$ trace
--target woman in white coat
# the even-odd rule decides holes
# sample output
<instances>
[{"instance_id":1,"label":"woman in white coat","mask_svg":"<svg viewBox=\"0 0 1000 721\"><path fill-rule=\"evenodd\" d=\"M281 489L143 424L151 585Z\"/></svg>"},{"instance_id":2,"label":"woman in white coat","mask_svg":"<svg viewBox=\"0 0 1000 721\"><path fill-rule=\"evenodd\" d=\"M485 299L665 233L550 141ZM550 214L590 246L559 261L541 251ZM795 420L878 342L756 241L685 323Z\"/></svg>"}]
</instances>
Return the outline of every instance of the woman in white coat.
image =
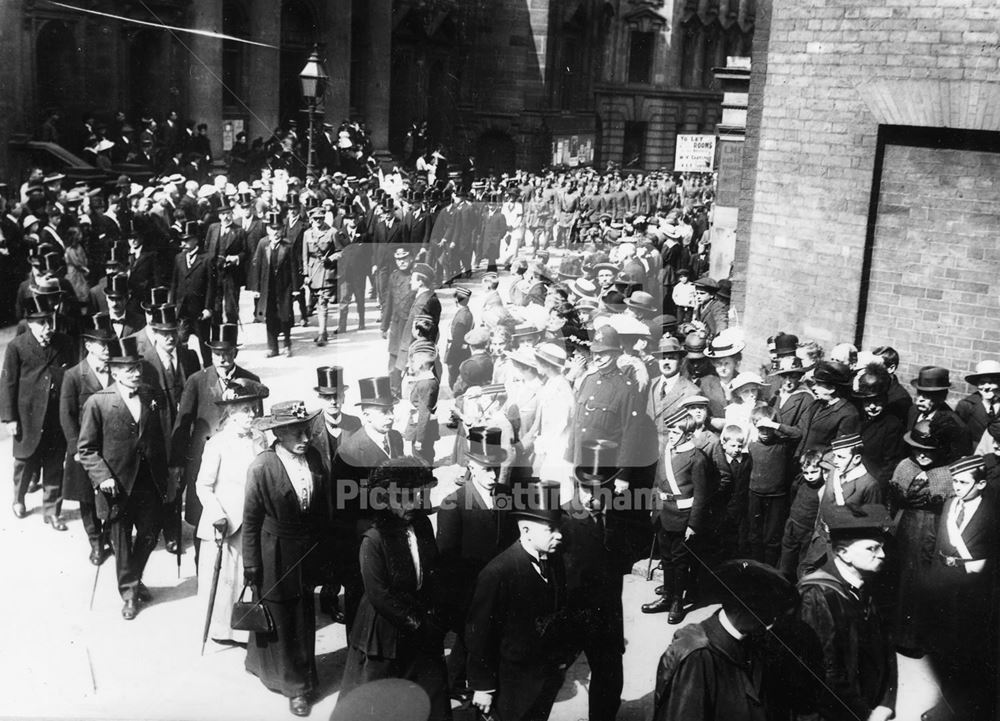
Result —
<instances>
[{"instance_id":1,"label":"woman in white coat","mask_svg":"<svg viewBox=\"0 0 1000 721\"><path fill-rule=\"evenodd\" d=\"M203 541L213 541L221 556L221 567L208 636L218 643L247 643L249 632L231 630L230 625L232 608L242 590L244 571L242 556L242 527L247 470L254 457L268 447L264 434L252 428L253 420L260 415L261 401L269 395L267 387L248 379L238 379L231 382L217 403L223 408L224 418L221 430L206 443L195 488L204 509L195 535ZM214 568L215 554L205 554L198 568L198 593L200 605L207 610Z\"/></svg>"},{"instance_id":2,"label":"woman in white coat","mask_svg":"<svg viewBox=\"0 0 1000 721\"><path fill-rule=\"evenodd\" d=\"M558 481L561 486L561 502L568 502L575 493L572 464L565 458L570 441L570 434L575 402L572 386L562 372L568 358L565 349L557 343L546 342L534 349L539 371L546 380L537 394L538 404L532 428L523 434L522 441L526 449L534 450L533 475L543 480Z\"/></svg>"}]
</instances>

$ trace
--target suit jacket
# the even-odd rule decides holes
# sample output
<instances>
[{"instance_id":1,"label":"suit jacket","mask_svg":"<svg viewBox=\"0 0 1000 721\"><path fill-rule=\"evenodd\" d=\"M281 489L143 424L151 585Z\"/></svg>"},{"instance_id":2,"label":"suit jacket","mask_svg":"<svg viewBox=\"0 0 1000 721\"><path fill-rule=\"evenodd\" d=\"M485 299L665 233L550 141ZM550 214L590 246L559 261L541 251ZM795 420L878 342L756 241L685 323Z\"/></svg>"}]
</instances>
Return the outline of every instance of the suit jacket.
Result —
<instances>
[{"instance_id":1,"label":"suit jacket","mask_svg":"<svg viewBox=\"0 0 1000 721\"><path fill-rule=\"evenodd\" d=\"M134 420L115 384L92 395L84 405L78 442L80 461L96 490L102 482L114 478L121 493L131 495L136 487L151 481L156 493L163 498L168 494L165 402L159 389L147 385L139 389L141 411L138 423ZM100 491L97 495L98 514L102 518L114 518L118 503L110 496ZM139 477L140 466L149 474Z\"/></svg>"},{"instance_id":2,"label":"suit jacket","mask_svg":"<svg viewBox=\"0 0 1000 721\"><path fill-rule=\"evenodd\" d=\"M264 238L257 246L252 270L255 274L251 275L248 282L248 289L261 293L257 306L260 317L266 315L271 298L274 297L274 307L277 319L288 324L293 320L293 304L291 294L298 291L302 286L302 270L291 244L283 239L277 245L276 263L272 265L272 253L269 241Z\"/></svg>"},{"instance_id":3,"label":"suit jacket","mask_svg":"<svg viewBox=\"0 0 1000 721\"><path fill-rule=\"evenodd\" d=\"M777 422L785 425L794 426L798 426L801 419L806 410L814 399L811 393L807 390L803 388L795 391L781 404L779 397L776 393L770 404L778 411Z\"/></svg>"},{"instance_id":4,"label":"suit jacket","mask_svg":"<svg viewBox=\"0 0 1000 721\"><path fill-rule=\"evenodd\" d=\"M91 396L104 388L89 363L85 360L65 372L61 388L59 410L60 423L67 445L63 486L63 497L68 500L89 501L93 499L93 491L88 474L80 462L75 459L80 431L81 416L84 405Z\"/></svg>"},{"instance_id":5,"label":"suit jacket","mask_svg":"<svg viewBox=\"0 0 1000 721\"><path fill-rule=\"evenodd\" d=\"M243 525L243 555L245 567L261 570L263 598L270 601L282 601L300 598L312 594L314 586L321 582L319 570L322 555L316 547L328 522L328 488L315 450L310 448L305 455L312 475L313 493L308 510L303 511L298 497L281 460L273 448L262 452L253 460L248 470Z\"/></svg>"},{"instance_id":6,"label":"suit jacket","mask_svg":"<svg viewBox=\"0 0 1000 721\"><path fill-rule=\"evenodd\" d=\"M484 491L470 480L450 494L442 501L438 516L437 541L443 568L447 570L450 580L456 583L458 589L471 591L475 578L485 565L513 542L517 536L517 529L507 510L510 506L494 503L494 508L488 508L483 497ZM499 485L494 492L497 497L504 498L505 489Z\"/></svg>"},{"instance_id":7,"label":"suit jacket","mask_svg":"<svg viewBox=\"0 0 1000 721\"><path fill-rule=\"evenodd\" d=\"M339 439L333 437L327 432L325 414L321 413L310 423L310 446L316 449L326 478L335 484L338 479L338 471L343 472L345 468L345 463L341 458L341 449L346 439L362 429L362 424L360 418L342 413L340 422L341 434Z\"/></svg>"},{"instance_id":8,"label":"suit jacket","mask_svg":"<svg viewBox=\"0 0 1000 721\"><path fill-rule=\"evenodd\" d=\"M252 276L256 271L255 266L257 262L254 253L262 239L266 238L266 231L263 222L258 218L253 218L248 228L243 229L245 240L244 239L247 255L247 264L245 267L247 277Z\"/></svg>"},{"instance_id":9,"label":"suit jacket","mask_svg":"<svg viewBox=\"0 0 1000 721\"><path fill-rule=\"evenodd\" d=\"M408 543L406 525L396 522L378 523L364 533L359 554L364 590L350 634L350 645L367 655L403 660L412 659L417 647L425 647L430 629L437 625L439 638L434 640L435 646L443 640L444 628L436 619L436 570L438 553L430 521L424 514L413 519L412 527L416 536L422 581L418 589L416 570Z\"/></svg>"},{"instance_id":10,"label":"suit jacket","mask_svg":"<svg viewBox=\"0 0 1000 721\"><path fill-rule=\"evenodd\" d=\"M450 330L450 336L443 360L445 365L452 366L457 366L470 356L470 350L464 342L464 336L473 329L474 321L471 311L466 305L459 307L453 318Z\"/></svg>"},{"instance_id":11,"label":"suit jacket","mask_svg":"<svg viewBox=\"0 0 1000 721\"><path fill-rule=\"evenodd\" d=\"M939 438L950 454L948 459L952 460L972 453L974 448L974 442L965 424L960 416L946 404L936 410L930 420L931 430ZM906 429L911 431L920 418L920 413L915 405L910 407ZM976 444L981 439L975 439Z\"/></svg>"},{"instance_id":12,"label":"suit jacket","mask_svg":"<svg viewBox=\"0 0 1000 721\"><path fill-rule=\"evenodd\" d=\"M397 368L403 370L405 366L408 350L413 338L413 328L417 315L428 315L432 317L434 326L431 339L436 342L438 338L438 325L440 321L441 305L433 290L424 290L415 296L405 323L403 327L397 352Z\"/></svg>"},{"instance_id":13,"label":"suit jacket","mask_svg":"<svg viewBox=\"0 0 1000 721\"><path fill-rule=\"evenodd\" d=\"M170 301L178 306L178 314L180 318L195 320L200 318L202 311L214 309L216 284L215 279L215 265L207 252L201 251L196 255L193 263L189 268L187 262L187 253L182 251L175 256L172 275Z\"/></svg>"},{"instance_id":14,"label":"suit jacket","mask_svg":"<svg viewBox=\"0 0 1000 721\"><path fill-rule=\"evenodd\" d=\"M217 222L210 225L207 230L204 245L205 252L219 263L217 274L220 282L225 280L238 286L243 284L245 275L244 268L247 262L249 251L246 244L246 239L243 229L231 223L225 233L222 232L221 223ZM235 255L239 259L237 264L226 268L221 267L221 259L228 255Z\"/></svg>"},{"instance_id":15,"label":"suit jacket","mask_svg":"<svg viewBox=\"0 0 1000 721\"><path fill-rule=\"evenodd\" d=\"M388 334L388 350L390 354L395 354L398 350L403 336L411 331L411 327L406 326L414 300L415 294L410 288L410 279L411 275L409 271L404 272L397 269L390 274L388 286L384 295L380 329Z\"/></svg>"},{"instance_id":16,"label":"suit jacket","mask_svg":"<svg viewBox=\"0 0 1000 721\"><path fill-rule=\"evenodd\" d=\"M185 347L178 345L175 351L177 359L174 376L170 378L153 344L140 344L140 351L144 359L143 368L143 378L146 383L157 386L163 393L169 410L169 418L168 433L176 418L182 394L187 378L201 370L201 364L195 352ZM140 332L139 337L145 336L145 332Z\"/></svg>"},{"instance_id":17,"label":"suit jacket","mask_svg":"<svg viewBox=\"0 0 1000 721\"><path fill-rule=\"evenodd\" d=\"M143 250L138 257L130 257L130 268L128 272L128 281L129 297L128 306L133 313L142 314L140 303L149 297L149 291L152 287L164 285L166 280L161 272L156 253L149 250Z\"/></svg>"},{"instance_id":18,"label":"suit jacket","mask_svg":"<svg viewBox=\"0 0 1000 721\"><path fill-rule=\"evenodd\" d=\"M362 426L342 441L340 455L347 465L352 478L359 481L366 480L372 468L376 468L383 462L389 458L381 447L372 440ZM403 439L400 433L391 428L387 434L392 458L401 457L404 453Z\"/></svg>"},{"instance_id":19,"label":"suit jacket","mask_svg":"<svg viewBox=\"0 0 1000 721\"><path fill-rule=\"evenodd\" d=\"M705 304L699 308L695 316L695 320L704 323L709 338L713 338L719 332L728 328L728 309L723 303L714 297Z\"/></svg>"},{"instance_id":20,"label":"suit jacket","mask_svg":"<svg viewBox=\"0 0 1000 721\"><path fill-rule=\"evenodd\" d=\"M639 431L642 435L642 443L635 447L644 453L634 461L637 466L654 464L661 454L667 438L667 432L663 422L680 408L680 404L686 398L700 393L698 387L685 377L678 376L672 388L661 398L661 393L665 383L663 376L658 376L649 384L644 405L645 413L639 421Z\"/></svg>"},{"instance_id":21,"label":"suit jacket","mask_svg":"<svg viewBox=\"0 0 1000 721\"><path fill-rule=\"evenodd\" d=\"M955 412L965 425L971 442L974 448L981 441L987 427L992 421L987 412L980 392L977 391L958 401L955 408Z\"/></svg>"},{"instance_id":22,"label":"suit jacket","mask_svg":"<svg viewBox=\"0 0 1000 721\"><path fill-rule=\"evenodd\" d=\"M14 336L7 346L0 376L0 422L17 421L20 426L18 435L13 438L13 453L15 458L24 459L34 454L44 435L59 443L64 442L59 420L59 397L65 371L74 364L76 355L71 339L60 333L54 333L48 348L42 348L30 331Z\"/></svg>"}]
</instances>

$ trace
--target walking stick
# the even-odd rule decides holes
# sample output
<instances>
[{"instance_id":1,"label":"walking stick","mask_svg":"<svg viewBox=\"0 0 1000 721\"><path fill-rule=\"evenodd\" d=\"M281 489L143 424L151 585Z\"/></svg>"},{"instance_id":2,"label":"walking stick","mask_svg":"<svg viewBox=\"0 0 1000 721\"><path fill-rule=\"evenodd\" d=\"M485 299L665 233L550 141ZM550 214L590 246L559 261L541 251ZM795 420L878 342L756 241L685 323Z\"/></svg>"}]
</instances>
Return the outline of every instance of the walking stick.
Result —
<instances>
[{"instance_id":1,"label":"walking stick","mask_svg":"<svg viewBox=\"0 0 1000 721\"><path fill-rule=\"evenodd\" d=\"M650 551L646 574L646 581L651 581L653 574L653 558L657 545L657 535L654 530Z\"/></svg>"},{"instance_id":2,"label":"walking stick","mask_svg":"<svg viewBox=\"0 0 1000 721\"><path fill-rule=\"evenodd\" d=\"M216 540L217 548L217 552L213 568L213 573L206 617L204 625L201 649L201 655L203 656L209 633L221 568L223 543L224 539L220 533Z\"/></svg>"},{"instance_id":3,"label":"walking stick","mask_svg":"<svg viewBox=\"0 0 1000 721\"><path fill-rule=\"evenodd\" d=\"M176 502L177 508L177 515L176 519L177 523L177 553L176 557L177 573L177 578L181 579L181 570L182 556L184 552L183 543L182 517L181 504L181 494L179 486L178 489Z\"/></svg>"},{"instance_id":4,"label":"walking stick","mask_svg":"<svg viewBox=\"0 0 1000 721\"><path fill-rule=\"evenodd\" d=\"M100 564L95 567L95 573L91 596L90 597L90 601L89 610L92 611L97 588L101 565L104 564Z\"/></svg>"}]
</instances>

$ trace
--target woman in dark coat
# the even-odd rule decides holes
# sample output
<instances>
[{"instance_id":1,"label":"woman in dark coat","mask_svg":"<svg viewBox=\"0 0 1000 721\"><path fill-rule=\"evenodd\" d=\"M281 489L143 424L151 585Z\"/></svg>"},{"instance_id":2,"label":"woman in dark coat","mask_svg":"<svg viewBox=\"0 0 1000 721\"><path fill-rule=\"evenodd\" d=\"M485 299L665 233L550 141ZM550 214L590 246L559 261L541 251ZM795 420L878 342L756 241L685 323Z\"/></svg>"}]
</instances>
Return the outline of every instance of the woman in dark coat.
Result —
<instances>
[{"instance_id":1,"label":"woman in dark coat","mask_svg":"<svg viewBox=\"0 0 1000 721\"><path fill-rule=\"evenodd\" d=\"M901 420L886 410L888 403L887 394L891 379L888 373L881 364L872 364L858 378L856 390L854 396L862 413L862 423L861 434L864 448L863 459L866 469L878 480L884 494L896 467L902 459L908 455L908 448L903 439L905 429Z\"/></svg>"},{"instance_id":2,"label":"woman in dark coat","mask_svg":"<svg viewBox=\"0 0 1000 721\"><path fill-rule=\"evenodd\" d=\"M302 400L273 404L270 415L257 419L255 426L258 430L271 430L278 440L271 448L259 454L248 468L243 521L244 583L255 588L254 598L261 598L275 623L272 633L252 633L244 666L269 689L290 698L290 711L297 716L309 715L317 677L314 652L315 644L314 587L324 582L317 570L322 566L317 543L328 524L329 496L318 451L309 446L310 422L319 412L308 413Z\"/></svg>"},{"instance_id":3,"label":"woman in dark coat","mask_svg":"<svg viewBox=\"0 0 1000 721\"><path fill-rule=\"evenodd\" d=\"M283 334L286 352L291 355L291 340L290 333L293 320L293 306L302 286L302 268L291 244L283 237L281 215L277 212L268 212L266 218L267 237L261 239L256 249L252 267L255 271L248 280L248 287L257 299L258 314L263 313L269 349L268 357L278 356L278 335Z\"/></svg>"},{"instance_id":4,"label":"woman in dark coat","mask_svg":"<svg viewBox=\"0 0 1000 721\"><path fill-rule=\"evenodd\" d=\"M341 700L362 684L385 678L401 678L415 682L425 690L431 701L431 720L451 719L447 685L447 674L443 656L443 641L447 626L436 612L435 591L437 548L431 524L423 510L422 489L436 483L429 466L415 456L390 460L371 473L372 504L382 501L373 525L364 535L359 556L365 591L350 633L348 653L340 695Z\"/></svg>"},{"instance_id":5,"label":"woman in dark coat","mask_svg":"<svg viewBox=\"0 0 1000 721\"><path fill-rule=\"evenodd\" d=\"M802 438L796 452L797 458L809 450L827 451L833 440L839 436L860 433L861 429L860 415L856 407L847 400L850 390L851 380L849 368L844 364L834 361L819 361L815 365L811 379L807 381L816 397L801 416L799 427L802 432Z\"/></svg>"}]
</instances>

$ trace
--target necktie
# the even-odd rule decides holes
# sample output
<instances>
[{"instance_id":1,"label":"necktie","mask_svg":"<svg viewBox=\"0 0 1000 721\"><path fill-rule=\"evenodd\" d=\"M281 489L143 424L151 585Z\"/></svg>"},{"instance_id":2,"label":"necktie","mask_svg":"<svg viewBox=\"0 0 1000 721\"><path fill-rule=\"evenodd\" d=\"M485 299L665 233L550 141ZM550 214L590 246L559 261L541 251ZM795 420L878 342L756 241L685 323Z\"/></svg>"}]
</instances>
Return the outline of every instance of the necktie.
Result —
<instances>
[{"instance_id":1,"label":"necktie","mask_svg":"<svg viewBox=\"0 0 1000 721\"><path fill-rule=\"evenodd\" d=\"M992 403L989 410L988 415L990 421L995 421L998 416L998 403Z\"/></svg>"},{"instance_id":2,"label":"necktie","mask_svg":"<svg viewBox=\"0 0 1000 721\"><path fill-rule=\"evenodd\" d=\"M168 377L172 382L176 380L176 371L175 366L173 362L172 356L167 356L165 369Z\"/></svg>"},{"instance_id":3,"label":"necktie","mask_svg":"<svg viewBox=\"0 0 1000 721\"><path fill-rule=\"evenodd\" d=\"M957 511L955 521L960 530L965 517L965 505L964 501L960 500L957 503Z\"/></svg>"},{"instance_id":4,"label":"necktie","mask_svg":"<svg viewBox=\"0 0 1000 721\"><path fill-rule=\"evenodd\" d=\"M538 562L538 566L540 574L547 583L549 576L549 563L547 558L540 558Z\"/></svg>"},{"instance_id":5,"label":"necktie","mask_svg":"<svg viewBox=\"0 0 1000 721\"><path fill-rule=\"evenodd\" d=\"M388 435L386 433L383 437L382 447L387 456L391 458L392 456L390 446L388 439Z\"/></svg>"}]
</instances>

